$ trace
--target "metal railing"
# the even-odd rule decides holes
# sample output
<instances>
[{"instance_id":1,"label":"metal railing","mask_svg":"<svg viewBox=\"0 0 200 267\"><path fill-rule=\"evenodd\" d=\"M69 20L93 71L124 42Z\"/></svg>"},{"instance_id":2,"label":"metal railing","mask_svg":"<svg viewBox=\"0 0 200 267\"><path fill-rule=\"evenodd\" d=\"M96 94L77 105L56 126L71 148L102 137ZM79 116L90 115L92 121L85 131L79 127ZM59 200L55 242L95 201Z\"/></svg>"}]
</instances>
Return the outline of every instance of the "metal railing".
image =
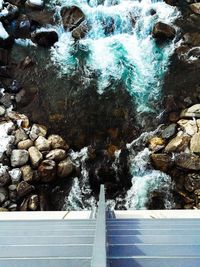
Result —
<instances>
[{"instance_id":1,"label":"metal railing","mask_svg":"<svg viewBox=\"0 0 200 267\"><path fill-rule=\"evenodd\" d=\"M101 185L100 191L100 195L99 199L97 216L96 225L95 235L94 240L93 255L92 253L91 267L106 267L106 219L105 200L105 194L104 185Z\"/></svg>"}]
</instances>

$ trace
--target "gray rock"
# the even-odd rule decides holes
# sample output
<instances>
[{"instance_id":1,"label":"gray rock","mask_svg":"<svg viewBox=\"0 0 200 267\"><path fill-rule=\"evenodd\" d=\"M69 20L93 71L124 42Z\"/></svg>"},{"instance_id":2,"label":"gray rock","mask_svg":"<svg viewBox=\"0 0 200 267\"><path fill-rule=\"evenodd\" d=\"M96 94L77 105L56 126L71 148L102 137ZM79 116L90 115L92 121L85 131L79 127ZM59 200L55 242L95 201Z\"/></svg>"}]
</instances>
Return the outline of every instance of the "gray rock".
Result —
<instances>
[{"instance_id":1,"label":"gray rock","mask_svg":"<svg viewBox=\"0 0 200 267\"><path fill-rule=\"evenodd\" d=\"M20 169L19 168L15 168L10 171L9 172L10 178L11 176L12 183L15 183L13 184L18 183L19 183L21 179L22 175L22 173Z\"/></svg>"},{"instance_id":2,"label":"gray rock","mask_svg":"<svg viewBox=\"0 0 200 267\"><path fill-rule=\"evenodd\" d=\"M28 150L30 157L31 162L33 167L36 167L34 168L38 167L43 158L42 153L35 147L33 146L28 149Z\"/></svg>"},{"instance_id":3,"label":"gray rock","mask_svg":"<svg viewBox=\"0 0 200 267\"><path fill-rule=\"evenodd\" d=\"M167 127L166 127L162 133L162 138L168 139L175 135L177 126L174 122L173 124L171 124Z\"/></svg>"},{"instance_id":4,"label":"gray rock","mask_svg":"<svg viewBox=\"0 0 200 267\"><path fill-rule=\"evenodd\" d=\"M27 139L28 139L28 137L24 130L20 128L16 130L15 133L15 144L17 144L21 141L23 141Z\"/></svg>"},{"instance_id":5,"label":"gray rock","mask_svg":"<svg viewBox=\"0 0 200 267\"><path fill-rule=\"evenodd\" d=\"M29 158L29 154L28 151L19 149L15 149L12 151L11 158L11 166L14 167L20 167L24 165L28 162Z\"/></svg>"},{"instance_id":6,"label":"gray rock","mask_svg":"<svg viewBox=\"0 0 200 267\"><path fill-rule=\"evenodd\" d=\"M71 175L75 168L75 167L71 160L69 159L71 158L68 158L64 160L60 162L59 161L57 173L59 177L63 178L68 176Z\"/></svg>"},{"instance_id":7,"label":"gray rock","mask_svg":"<svg viewBox=\"0 0 200 267\"><path fill-rule=\"evenodd\" d=\"M36 139L35 144L35 145L39 151L49 151L50 149L50 143L45 137L41 136L40 136Z\"/></svg>"},{"instance_id":8,"label":"gray rock","mask_svg":"<svg viewBox=\"0 0 200 267\"><path fill-rule=\"evenodd\" d=\"M5 106L0 106L0 116L3 116L5 114L6 110L4 107Z\"/></svg>"},{"instance_id":9,"label":"gray rock","mask_svg":"<svg viewBox=\"0 0 200 267\"><path fill-rule=\"evenodd\" d=\"M0 164L0 186L4 186L8 184L10 181L10 177L8 171L8 167L6 166L2 166L4 165Z\"/></svg>"},{"instance_id":10,"label":"gray rock","mask_svg":"<svg viewBox=\"0 0 200 267\"><path fill-rule=\"evenodd\" d=\"M47 128L45 126L37 124L33 124L33 125L30 132L29 136L32 141L34 141L40 136L41 136L45 137L47 133Z\"/></svg>"}]
</instances>

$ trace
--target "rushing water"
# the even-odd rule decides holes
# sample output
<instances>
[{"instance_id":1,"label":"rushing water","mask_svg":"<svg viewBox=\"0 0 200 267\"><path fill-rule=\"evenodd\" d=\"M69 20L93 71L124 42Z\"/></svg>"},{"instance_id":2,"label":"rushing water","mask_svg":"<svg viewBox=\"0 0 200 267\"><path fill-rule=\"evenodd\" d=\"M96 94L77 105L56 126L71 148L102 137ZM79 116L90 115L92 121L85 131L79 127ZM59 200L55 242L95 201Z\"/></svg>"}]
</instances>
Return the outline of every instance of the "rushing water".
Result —
<instances>
[{"instance_id":1,"label":"rushing water","mask_svg":"<svg viewBox=\"0 0 200 267\"><path fill-rule=\"evenodd\" d=\"M81 65L83 72L83 83L87 87L91 80L92 74L96 73L98 77L97 84L99 93L103 93L108 88L114 88L120 84L127 90L132 97L138 112L150 111L154 110L154 102L158 100L160 96L160 90L162 83L162 78L167 68L169 57L173 51L173 42L158 46L155 42L151 35L153 25L158 21L162 21L168 23L172 23L177 15L177 10L161 1L151 0L131 0L109 0L101 1L99 5L97 0L88 1L84 0L62 0L58 1L51 1L51 4L56 4L59 11L61 6L78 5L86 15L89 24L91 28L86 37L79 42L78 45L74 42L70 32L65 32L62 26L58 29L60 36L59 40L52 52L52 59L55 64L60 67L60 70L63 75L68 75L77 71ZM155 12L154 16L151 12Z\"/></svg>"}]
</instances>

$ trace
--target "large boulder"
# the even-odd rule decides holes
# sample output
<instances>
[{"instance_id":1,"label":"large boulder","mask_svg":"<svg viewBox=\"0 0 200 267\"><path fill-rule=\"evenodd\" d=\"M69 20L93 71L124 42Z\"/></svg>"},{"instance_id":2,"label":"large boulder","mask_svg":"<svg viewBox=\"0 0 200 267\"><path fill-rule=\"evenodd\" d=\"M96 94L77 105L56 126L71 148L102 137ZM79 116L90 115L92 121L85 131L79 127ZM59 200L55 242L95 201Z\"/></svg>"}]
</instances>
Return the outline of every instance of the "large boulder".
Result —
<instances>
[{"instance_id":1,"label":"large boulder","mask_svg":"<svg viewBox=\"0 0 200 267\"><path fill-rule=\"evenodd\" d=\"M180 115L181 118L200 118L200 104L196 104L182 111Z\"/></svg>"},{"instance_id":2,"label":"large boulder","mask_svg":"<svg viewBox=\"0 0 200 267\"><path fill-rule=\"evenodd\" d=\"M28 151L19 149L14 149L11 154L11 166L14 167L20 167L24 165L28 162L29 158L29 154Z\"/></svg>"},{"instance_id":3,"label":"large boulder","mask_svg":"<svg viewBox=\"0 0 200 267\"><path fill-rule=\"evenodd\" d=\"M183 135L178 135L169 142L165 148L165 152L168 153L172 153L184 151L188 146L190 139L190 137L186 135L182 134Z\"/></svg>"},{"instance_id":4,"label":"large boulder","mask_svg":"<svg viewBox=\"0 0 200 267\"><path fill-rule=\"evenodd\" d=\"M154 25L152 34L155 39L164 40L168 39L172 39L174 38L176 33L175 29L171 26L162 22L159 22Z\"/></svg>"},{"instance_id":5,"label":"large boulder","mask_svg":"<svg viewBox=\"0 0 200 267\"><path fill-rule=\"evenodd\" d=\"M36 43L40 46L45 47L50 47L54 45L58 40L58 34L54 31L39 31L41 32L36 32L31 35L31 37L32 41Z\"/></svg>"},{"instance_id":6,"label":"large boulder","mask_svg":"<svg viewBox=\"0 0 200 267\"><path fill-rule=\"evenodd\" d=\"M67 177L72 174L75 168L74 164L73 163L70 159L71 158L68 158L64 160L60 162L59 162L58 166L57 173L59 177L63 178Z\"/></svg>"},{"instance_id":7,"label":"large boulder","mask_svg":"<svg viewBox=\"0 0 200 267\"><path fill-rule=\"evenodd\" d=\"M166 154L153 154L152 153L151 158L153 165L155 168L164 172L168 171L173 165L174 163L171 156L170 156Z\"/></svg>"},{"instance_id":8,"label":"large boulder","mask_svg":"<svg viewBox=\"0 0 200 267\"><path fill-rule=\"evenodd\" d=\"M200 171L200 157L197 156L193 154L185 153L180 153L182 154L177 154L175 158L175 164L179 167L183 169L196 171Z\"/></svg>"},{"instance_id":9,"label":"large boulder","mask_svg":"<svg viewBox=\"0 0 200 267\"><path fill-rule=\"evenodd\" d=\"M63 7L61 10L61 15L63 23L64 29L67 30L71 31L80 25L85 19L85 15L81 9L79 7L75 6L70 6L72 7Z\"/></svg>"},{"instance_id":10,"label":"large boulder","mask_svg":"<svg viewBox=\"0 0 200 267\"><path fill-rule=\"evenodd\" d=\"M47 183L51 182L55 179L56 175L56 165L55 161L51 160L43 160L38 169L39 175L41 179L41 181Z\"/></svg>"}]
</instances>

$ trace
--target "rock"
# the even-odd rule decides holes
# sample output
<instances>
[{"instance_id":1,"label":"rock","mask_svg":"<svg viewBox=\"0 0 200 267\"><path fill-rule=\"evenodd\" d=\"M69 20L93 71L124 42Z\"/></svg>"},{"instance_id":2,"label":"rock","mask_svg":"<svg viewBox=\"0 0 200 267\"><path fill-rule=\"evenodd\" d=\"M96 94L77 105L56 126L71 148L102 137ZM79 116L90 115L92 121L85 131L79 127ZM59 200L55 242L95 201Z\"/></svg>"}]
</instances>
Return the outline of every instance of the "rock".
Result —
<instances>
[{"instance_id":1,"label":"rock","mask_svg":"<svg viewBox=\"0 0 200 267\"><path fill-rule=\"evenodd\" d=\"M31 36L32 41L36 43L40 46L45 47L50 47L54 45L58 40L58 34L54 31L42 31L34 33Z\"/></svg>"},{"instance_id":2,"label":"rock","mask_svg":"<svg viewBox=\"0 0 200 267\"><path fill-rule=\"evenodd\" d=\"M35 144L35 145L39 151L49 151L50 149L50 143L45 137L41 136L40 136L36 139Z\"/></svg>"},{"instance_id":3,"label":"rock","mask_svg":"<svg viewBox=\"0 0 200 267\"><path fill-rule=\"evenodd\" d=\"M14 149L12 152L11 157L11 166L14 167L20 167L24 165L28 162L29 158L29 153L25 150L18 149Z\"/></svg>"},{"instance_id":4,"label":"rock","mask_svg":"<svg viewBox=\"0 0 200 267\"><path fill-rule=\"evenodd\" d=\"M195 46L200 46L200 33L198 32L187 32L189 33L185 33L183 37L183 44L187 45L188 46L197 47Z\"/></svg>"},{"instance_id":5,"label":"rock","mask_svg":"<svg viewBox=\"0 0 200 267\"><path fill-rule=\"evenodd\" d=\"M64 29L67 30L71 31L80 25L85 19L85 15L79 7L75 6L70 6L72 7L63 7L61 10L61 15L63 23Z\"/></svg>"},{"instance_id":6,"label":"rock","mask_svg":"<svg viewBox=\"0 0 200 267\"><path fill-rule=\"evenodd\" d=\"M46 159L55 160L55 161L59 161L63 160L66 156L66 154L65 150L61 149L55 149L51 151L46 155Z\"/></svg>"},{"instance_id":7,"label":"rock","mask_svg":"<svg viewBox=\"0 0 200 267\"><path fill-rule=\"evenodd\" d=\"M39 199L38 195L33 195L29 198L28 207L31 211L34 211L38 209L39 203Z\"/></svg>"},{"instance_id":8,"label":"rock","mask_svg":"<svg viewBox=\"0 0 200 267\"><path fill-rule=\"evenodd\" d=\"M7 113L8 117L12 120L16 122L18 122L18 124L20 124L22 128L28 128L29 126L29 120L27 116L14 111L11 111Z\"/></svg>"},{"instance_id":9,"label":"rock","mask_svg":"<svg viewBox=\"0 0 200 267\"><path fill-rule=\"evenodd\" d=\"M174 163L171 156L170 156L166 154L152 154L151 157L152 162L155 168L161 171L166 172L174 165Z\"/></svg>"},{"instance_id":10,"label":"rock","mask_svg":"<svg viewBox=\"0 0 200 267\"><path fill-rule=\"evenodd\" d=\"M154 151L158 151L160 149L164 147L164 145L165 141L161 138L156 136L152 138L149 140L149 148Z\"/></svg>"},{"instance_id":11,"label":"rock","mask_svg":"<svg viewBox=\"0 0 200 267\"><path fill-rule=\"evenodd\" d=\"M19 66L20 68L25 69L34 65L34 63L33 59L28 56L26 57L20 62Z\"/></svg>"},{"instance_id":12,"label":"rock","mask_svg":"<svg viewBox=\"0 0 200 267\"><path fill-rule=\"evenodd\" d=\"M15 203L10 203L10 205L8 207L9 211L17 211L17 204Z\"/></svg>"},{"instance_id":13,"label":"rock","mask_svg":"<svg viewBox=\"0 0 200 267\"><path fill-rule=\"evenodd\" d=\"M58 148L68 150L69 146L67 145L65 141L61 136L57 135L50 135L48 138L49 143L50 141L51 147L52 149L56 149Z\"/></svg>"},{"instance_id":14,"label":"rock","mask_svg":"<svg viewBox=\"0 0 200 267\"><path fill-rule=\"evenodd\" d=\"M180 153L182 154L177 154L175 158L175 164L179 167L183 169L190 170L199 171L200 169L200 157L197 156L192 154L184 153Z\"/></svg>"},{"instance_id":15,"label":"rock","mask_svg":"<svg viewBox=\"0 0 200 267\"><path fill-rule=\"evenodd\" d=\"M35 189L34 186L31 185L24 181L22 181L18 184L17 188L17 192L19 197L23 197L29 194Z\"/></svg>"},{"instance_id":16,"label":"rock","mask_svg":"<svg viewBox=\"0 0 200 267\"><path fill-rule=\"evenodd\" d=\"M67 177L72 174L75 168L74 164L73 163L70 159L71 158L68 158L64 160L60 162L59 162L57 170L57 173L59 177L63 178Z\"/></svg>"},{"instance_id":17,"label":"rock","mask_svg":"<svg viewBox=\"0 0 200 267\"><path fill-rule=\"evenodd\" d=\"M33 125L30 132L29 136L32 141L34 141L40 136L41 136L45 137L47 133L47 128L45 126L37 124L33 124Z\"/></svg>"},{"instance_id":18,"label":"rock","mask_svg":"<svg viewBox=\"0 0 200 267\"><path fill-rule=\"evenodd\" d=\"M3 107L5 106L0 106L0 116L4 116L4 115L6 111L7 110Z\"/></svg>"},{"instance_id":19,"label":"rock","mask_svg":"<svg viewBox=\"0 0 200 267\"><path fill-rule=\"evenodd\" d=\"M180 125L181 128L184 132L185 133L191 136L195 134L195 132L196 134L198 130L197 126L199 124L200 126L200 120L194 121L196 120L190 120L182 119L178 121L177 124Z\"/></svg>"},{"instance_id":20,"label":"rock","mask_svg":"<svg viewBox=\"0 0 200 267\"><path fill-rule=\"evenodd\" d=\"M190 9L196 14L200 15L200 3L194 3L190 5Z\"/></svg>"},{"instance_id":21,"label":"rock","mask_svg":"<svg viewBox=\"0 0 200 267\"><path fill-rule=\"evenodd\" d=\"M21 128L20 128L16 130L15 133L15 144L17 144L21 141L23 141L27 139L28 139L28 137L24 130Z\"/></svg>"},{"instance_id":22,"label":"rock","mask_svg":"<svg viewBox=\"0 0 200 267\"><path fill-rule=\"evenodd\" d=\"M41 179L41 181L47 183L51 182L55 179L56 175L56 165L55 161L51 160L43 160L38 169L39 175Z\"/></svg>"},{"instance_id":23,"label":"rock","mask_svg":"<svg viewBox=\"0 0 200 267\"><path fill-rule=\"evenodd\" d=\"M18 183L20 182L22 175L22 173L20 169L19 168L16 168L12 169L10 172L9 170L9 174L11 178L13 184Z\"/></svg>"},{"instance_id":24,"label":"rock","mask_svg":"<svg viewBox=\"0 0 200 267\"><path fill-rule=\"evenodd\" d=\"M9 189L9 199L12 201L16 201L17 199L17 186L12 184L13 185L10 185L8 189Z\"/></svg>"},{"instance_id":25,"label":"rock","mask_svg":"<svg viewBox=\"0 0 200 267\"><path fill-rule=\"evenodd\" d=\"M7 12L2 12L1 15L1 21L6 22L6 21L10 21L10 22L18 17L19 13L19 8L15 5L8 3L7 2L6 11Z\"/></svg>"},{"instance_id":26,"label":"rock","mask_svg":"<svg viewBox=\"0 0 200 267\"><path fill-rule=\"evenodd\" d=\"M8 64L8 50L1 48L0 49L0 65L4 66Z\"/></svg>"},{"instance_id":27,"label":"rock","mask_svg":"<svg viewBox=\"0 0 200 267\"><path fill-rule=\"evenodd\" d=\"M72 37L76 40L80 40L80 39L84 38L89 30L89 29L86 23L84 22L82 23L72 31Z\"/></svg>"},{"instance_id":28,"label":"rock","mask_svg":"<svg viewBox=\"0 0 200 267\"><path fill-rule=\"evenodd\" d=\"M186 135L182 134L183 135L178 135L169 142L165 148L165 152L167 153L180 152L185 150L188 146L190 139L190 137Z\"/></svg>"},{"instance_id":29,"label":"rock","mask_svg":"<svg viewBox=\"0 0 200 267\"><path fill-rule=\"evenodd\" d=\"M33 11L28 13L27 15L31 23L31 25L41 26L48 25L46 24L54 25L55 23L55 12L50 10L43 10L41 11L35 10Z\"/></svg>"},{"instance_id":30,"label":"rock","mask_svg":"<svg viewBox=\"0 0 200 267\"><path fill-rule=\"evenodd\" d=\"M31 26L28 16L24 14L20 14L20 15L17 20L16 19L14 26L15 24L13 31L13 35L14 33L15 38L21 38L25 39L26 38L30 38L31 36Z\"/></svg>"},{"instance_id":31,"label":"rock","mask_svg":"<svg viewBox=\"0 0 200 267\"><path fill-rule=\"evenodd\" d=\"M180 115L181 118L200 118L200 104L196 104L182 111Z\"/></svg>"},{"instance_id":32,"label":"rock","mask_svg":"<svg viewBox=\"0 0 200 267\"><path fill-rule=\"evenodd\" d=\"M162 138L167 139L168 139L175 135L177 127L178 126L174 123L172 124L171 124L167 127L166 127L162 133Z\"/></svg>"},{"instance_id":33,"label":"rock","mask_svg":"<svg viewBox=\"0 0 200 267\"><path fill-rule=\"evenodd\" d=\"M22 88L21 83L20 85L19 81L15 80L14 79L9 87L10 92L15 94L19 92Z\"/></svg>"},{"instance_id":34,"label":"rock","mask_svg":"<svg viewBox=\"0 0 200 267\"><path fill-rule=\"evenodd\" d=\"M21 167L22 176L23 180L29 183L33 182L33 176L34 178L32 167L31 169L30 165L26 165Z\"/></svg>"},{"instance_id":35,"label":"rock","mask_svg":"<svg viewBox=\"0 0 200 267\"><path fill-rule=\"evenodd\" d=\"M190 148L191 152L196 153L200 153L200 132L199 132L197 133L196 133L192 136L190 144Z\"/></svg>"},{"instance_id":36,"label":"rock","mask_svg":"<svg viewBox=\"0 0 200 267\"><path fill-rule=\"evenodd\" d=\"M175 6L179 3L178 2L177 0L164 0L168 5Z\"/></svg>"},{"instance_id":37,"label":"rock","mask_svg":"<svg viewBox=\"0 0 200 267\"><path fill-rule=\"evenodd\" d=\"M36 168L38 167L43 158L42 153L35 147L33 146L28 149L28 150L31 162L33 167Z\"/></svg>"},{"instance_id":38,"label":"rock","mask_svg":"<svg viewBox=\"0 0 200 267\"><path fill-rule=\"evenodd\" d=\"M155 39L164 40L168 39L172 39L174 38L176 33L175 29L171 26L167 24L160 22L159 22L154 25L152 34Z\"/></svg>"},{"instance_id":39,"label":"rock","mask_svg":"<svg viewBox=\"0 0 200 267\"><path fill-rule=\"evenodd\" d=\"M26 3L26 5L32 8L37 9L43 9L44 5L44 0L27 0Z\"/></svg>"},{"instance_id":40,"label":"rock","mask_svg":"<svg viewBox=\"0 0 200 267\"><path fill-rule=\"evenodd\" d=\"M17 146L19 150L20 149L23 149L28 150L30 147L34 145L33 141L29 139L22 141L19 142Z\"/></svg>"},{"instance_id":41,"label":"rock","mask_svg":"<svg viewBox=\"0 0 200 267\"><path fill-rule=\"evenodd\" d=\"M0 205L8 199L8 192L4 187L0 187Z\"/></svg>"},{"instance_id":42,"label":"rock","mask_svg":"<svg viewBox=\"0 0 200 267\"><path fill-rule=\"evenodd\" d=\"M28 208L29 198L25 198L22 202L20 206L20 211L28 211Z\"/></svg>"}]
</instances>

